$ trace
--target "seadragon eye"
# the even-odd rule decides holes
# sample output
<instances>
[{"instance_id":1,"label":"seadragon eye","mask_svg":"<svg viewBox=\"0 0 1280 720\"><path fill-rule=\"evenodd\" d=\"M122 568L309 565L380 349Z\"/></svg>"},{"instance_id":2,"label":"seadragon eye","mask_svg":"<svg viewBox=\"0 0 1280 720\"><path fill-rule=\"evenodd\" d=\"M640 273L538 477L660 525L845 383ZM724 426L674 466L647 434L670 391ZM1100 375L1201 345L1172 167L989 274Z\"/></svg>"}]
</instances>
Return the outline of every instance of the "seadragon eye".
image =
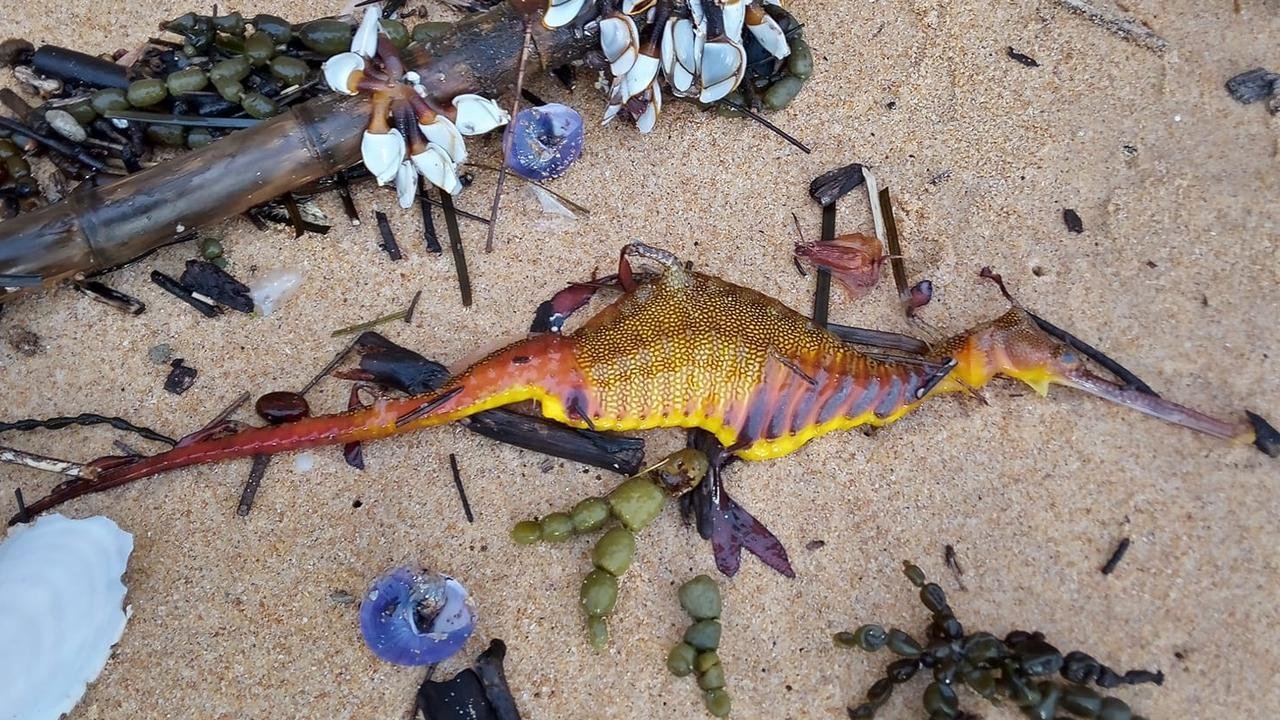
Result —
<instances>
[{"instance_id":1,"label":"seadragon eye","mask_svg":"<svg viewBox=\"0 0 1280 720\"><path fill-rule=\"evenodd\" d=\"M556 102L520 111L509 128L510 140L506 157L506 162L512 171L525 178L538 181L560 177L582 153L584 134L582 115L569 107Z\"/></svg>"},{"instance_id":2,"label":"seadragon eye","mask_svg":"<svg viewBox=\"0 0 1280 720\"><path fill-rule=\"evenodd\" d=\"M463 586L453 578L410 565L393 568L372 581L361 603L360 622L363 637L370 650L380 659L400 665L419 666L440 662L457 653L463 646L474 630L476 613L474 603Z\"/></svg>"}]
</instances>

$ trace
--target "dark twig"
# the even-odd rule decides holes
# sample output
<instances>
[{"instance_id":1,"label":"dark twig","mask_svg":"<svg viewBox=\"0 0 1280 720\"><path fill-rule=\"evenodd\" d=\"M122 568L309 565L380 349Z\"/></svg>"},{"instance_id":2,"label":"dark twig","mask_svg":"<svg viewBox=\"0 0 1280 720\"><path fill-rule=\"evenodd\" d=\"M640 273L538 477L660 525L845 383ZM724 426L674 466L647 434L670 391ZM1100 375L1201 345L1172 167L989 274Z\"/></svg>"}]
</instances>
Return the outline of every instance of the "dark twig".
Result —
<instances>
[{"instance_id":1,"label":"dark twig","mask_svg":"<svg viewBox=\"0 0 1280 720\"><path fill-rule=\"evenodd\" d=\"M348 326L336 330L331 333L331 337L338 337L362 332L384 324L398 320L402 320L407 314L407 310L401 310L371 320Z\"/></svg>"},{"instance_id":2,"label":"dark twig","mask_svg":"<svg viewBox=\"0 0 1280 720\"><path fill-rule=\"evenodd\" d=\"M589 209L567 197L557 192L545 184L516 174L508 174L511 178L530 186L536 187L553 196L575 213L584 216L589 216L591 213ZM502 168L474 162L468 162L467 167L476 168L494 172L502 173Z\"/></svg>"},{"instance_id":3,"label":"dark twig","mask_svg":"<svg viewBox=\"0 0 1280 720\"><path fill-rule=\"evenodd\" d=\"M20 523L26 523L30 521L30 515L26 506L23 494L21 488L15 488L14 492L18 510L17 516Z\"/></svg>"},{"instance_id":4,"label":"dark twig","mask_svg":"<svg viewBox=\"0 0 1280 720\"><path fill-rule=\"evenodd\" d=\"M195 127L240 129L254 126L262 122L255 118L218 117L194 115L176 115L128 110L108 110L102 115L109 119L117 119L155 124L164 124Z\"/></svg>"},{"instance_id":5,"label":"dark twig","mask_svg":"<svg viewBox=\"0 0 1280 720\"><path fill-rule=\"evenodd\" d=\"M390 226L387 215L379 210L375 210L375 216L381 238L381 242L380 247L385 251L392 261L397 261L401 260L403 256Z\"/></svg>"},{"instance_id":6,"label":"dark twig","mask_svg":"<svg viewBox=\"0 0 1280 720\"><path fill-rule=\"evenodd\" d=\"M83 413L76 416L61 416L45 419L26 419L10 422L0 422L0 433L11 431L28 431L36 429L44 429L57 430L72 426L88 426L105 424L119 430L136 434L141 437L174 446L177 441L150 428L133 424L122 418L113 416L109 417L91 413Z\"/></svg>"},{"instance_id":7,"label":"dark twig","mask_svg":"<svg viewBox=\"0 0 1280 720\"><path fill-rule=\"evenodd\" d=\"M110 306L131 315L138 315L145 311L146 306L142 301L110 287L98 281L77 281L72 284L76 289L93 300Z\"/></svg>"},{"instance_id":8,"label":"dark twig","mask_svg":"<svg viewBox=\"0 0 1280 720\"><path fill-rule=\"evenodd\" d=\"M427 189L421 189L418 196L423 225L425 244L427 251L438 254L443 253L434 221L434 215Z\"/></svg>"},{"instance_id":9,"label":"dark twig","mask_svg":"<svg viewBox=\"0 0 1280 720\"><path fill-rule=\"evenodd\" d=\"M295 238L301 237L304 233L304 226L305 222L301 215L301 211L295 198L290 191L282 196L282 201L285 206L289 220L295 231Z\"/></svg>"},{"instance_id":10,"label":"dark twig","mask_svg":"<svg viewBox=\"0 0 1280 720\"><path fill-rule=\"evenodd\" d=\"M353 341L336 354L326 366L309 381L298 393L304 396L318 384L323 378L327 376L350 354L354 347L356 341Z\"/></svg>"},{"instance_id":11,"label":"dark twig","mask_svg":"<svg viewBox=\"0 0 1280 720\"><path fill-rule=\"evenodd\" d=\"M928 343L911 336L903 334L841 325L828 322L826 328L846 342L900 351L920 355L928 354L930 348Z\"/></svg>"},{"instance_id":12,"label":"dark twig","mask_svg":"<svg viewBox=\"0 0 1280 720\"><path fill-rule=\"evenodd\" d=\"M178 281L159 270L153 270L150 275L151 280L160 287L197 310L207 318L213 318L221 314L221 309L197 297L187 288Z\"/></svg>"},{"instance_id":13,"label":"dark twig","mask_svg":"<svg viewBox=\"0 0 1280 720\"><path fill-rule=\"evenodd\" d=\"M461 478L456 456L455 454L449 453L449 462L454 484L460 499L466 519L470 523L474 523L474 518Z\"/></svg>"},{"instance_id":14,"label":"dark twig","mask_svg":"<svg viewBox=\"0 0 1280 720\"><path fill-rule=\"evenodd\" d=\"M1130 538L1124 537L1118 544L1112 554L1101 569L1102 574L1109 575L1114 571L1129 549L1131 542Z\"/></svg>"},{"instance_id":15,"label":"dark twig","mask_svg":"<svg viewBox=\"0 0 1280 720\"><path fill-rule=\"evenodd\" d=\"M510 124L503 133L503 146L504 160L499 172L489 218L489 223L485 248L486 253L492 252L493 248L502 192L508 172L507 164L505 158L510 148L512 134ZM510 115L512 124L516 121L519 109L527 59L532 41L532 23L527 17L524 21L524 30L523 43L518 63L514 94Z\"/></svg>"},{"instance_id":16,"label":"dark twig","mask_svg":"<svg viewBox=\"0 0 1280 720\"><path fill-rule=\"evenodd\" d=\"M361 223L356 206L351 195L349 182L345 174L337 173L335 183L336 189L340 197L346 215L353 226L357 226Z\"/></svg>"},{"instance_id":17,"label":"dark twig","mask_svg":"<svg viewBox=\"0 0 1280 720\"><path fill-rule=\"evenodd\" d=\"M36 131L17 121L0 115L0 127L23 135L60 154L76 161L98 172L113 175L125 175L125 172L106 165L79 147L67 141L45 135Z\"/></svg>"},{"instance_id":18,"label":"dark twig","mask_svg":"<svg viewBox=\"0 0 1280 720\"><path fill-rule=\"evenodd\" d=\"M956 552L954 546L950 544L946 544L944 548L944 560L945 564L952 572L955 578L958 588L962 591L966 591L967 589L962 579L963 571L959 564Z\"/></svg>"},{"instance_id":19,"label":"dark twig","mask_svg":"<svg viewBox=\"0 0 1280 720\"><path fill-rule=\"evenodd\" d=\"M819 267L816 274L817 278L813 306L812 317L815 323L822 326L827 324L829 311L831 276L829 271L824 268ZM829 242L835 239L835 233L836 208L834 202L823 206L822 211L821 241Z\"/></svg>"},{"instance_id":20,"label":"dark twig","mask_svg":"<svg viewBox=\"0 0 1280 720\"><path fill-rule=\"evenodd\" d=\"M237 516L246 517L250 512L257 493L271 459L272 455L254 455L248 479L242 491L237 510Z\"/></svg>"},{"instance_id":21,"label":"dark twig","mask_svg":"<svg viewBox=\"0 0 1280 720\"><path fill-rule=\"evenodd\" d=\"M423 292L420 288L414 295L403 319L406 324L411 324Z\"/></svg>"},{"instance_id":22,"label":"dark twig","mask_svg":"<svg viewBox=\"0 0 1280 720\"><path fill-rule=\"evenodd\" d=\"M442 208L445 217L446 227L450 242L450 248L454 261L458 277L462 303L464 307L469 307L472 302L472 290L466 261L465 252L461 241L456 212L449 194L440 190Z\"/></svg>"},{"instance_id":23,"label":"dark twig","mask_svg":"<svg viewBox=\"0 0 1280 720\"><path fill-rule=\"evenodd\" d=\"M222 425L250 399L251 395L247 390L235 399L221 412L208 423L199 430L196 434L201 434Z\"/></svg>"},{"instance_id":24,"label":"dark twig","mask_svg":"<svg viewBox=\"0 0 1280 720\"><path fill-rule=\"evenodd\" d=\"M765 127L808 155L812 152L810 148L762 116L743 105L723 97L719 102L741 113Z\"/></svg>"},{"instance_id":25,"label":"dark twig","mask_svg":"<svg viewBox=\"0 0 1280 720\"><path fill-rule=\"evenodd\" d=\"M892 272L900 301L906 300L910 295L907 280L904 261L888 187L879 188L878 199L885 228L887 249L889 253Z\"/></svg>"}]
</instances>

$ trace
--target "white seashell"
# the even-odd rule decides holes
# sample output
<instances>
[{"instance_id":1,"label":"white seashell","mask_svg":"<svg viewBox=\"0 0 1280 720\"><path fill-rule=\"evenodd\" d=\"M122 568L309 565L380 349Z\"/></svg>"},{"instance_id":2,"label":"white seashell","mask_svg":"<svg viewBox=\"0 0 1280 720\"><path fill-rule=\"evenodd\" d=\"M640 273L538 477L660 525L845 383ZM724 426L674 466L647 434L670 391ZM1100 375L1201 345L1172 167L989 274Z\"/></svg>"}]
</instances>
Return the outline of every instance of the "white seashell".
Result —
<instances>
[{"instance_id":1,"label":"white seashell","mask_svg":"<svg viewBox=\"0 0 1280 720\"><path fill-rule=\"evenodd\" d=\"M461 183L458 179L454 165L446 152L437 145L429 143L426 150L410 157L414 166L423 177L433 185L452 195L457 194L461 189Z\"/></svg>"},{"instance_id":2,"label":"white seashell","mask_svg":"<svg viewBox=\"0 0 1280 720\"><path fill-rule=\"evenodd\" d=\"M623 96L624 101L638 95L648 89L656 77L660 64L658 58L641 53L624 79Z\"/></svg>"},{"instance_id":3,"label":"white seashell","mask_svg":"<svg viewBox=\"0 0 1280 720\"><path fill-rule=\"evenodd\" d=\"M610 70L615 77L620 77L629 71L637 58L640 39L638 30L633 20L627 15L616 13L599 22L601 49L610 65Z\"/></svg>"},{"instance_id":4,"label":"white seashell","mask_svg":"<svg viewBox=\"0 0 1280 720\"><path fill-rule=\"evenodd\" d=\"M745 19L746 9L748 4L747 0L724 0L723 13L724 36L735 42L740 43Z\"/></svg>"},{"instance_id":5,"label":"white seashell","mask_svg":"<svg viewBox=\"0 0 1280 720\"><path fill-rule=\"evenodd\" d=\"M107 518L100 516L75 520L55 514L41 516L32 524L13 527L0 547L0 658L0 719L55 720L73 709L91 682L100 674L124 629L131 610L123 606L126 590L122 580L133 545L133 537Z\"/></svg>"},{"instance_id":6,"label":"white seashell","mask_svg":"<svg viewBox=\"0 0 1280 720\"><path fill-rule=\"evenodd\" d=\"M728 95L740 83L745 71L745 52L741 46L730 42L706 42L701 59L701 71L702 91L698 99L704 103L712 103Z\"/></svg>"},{"instance_id":7,"label":"white seashell","mask_svg":"<svg viewBox=\"0 0 1280 720\"><path fill-rule=\"evenodd\" d=\"M656 81L652 86L652 93L651 100L648 104L643 112L636 120L637 128L641 134L647 134L653 130L661 110L661 92Z\"/></svg>"}]
</instances>

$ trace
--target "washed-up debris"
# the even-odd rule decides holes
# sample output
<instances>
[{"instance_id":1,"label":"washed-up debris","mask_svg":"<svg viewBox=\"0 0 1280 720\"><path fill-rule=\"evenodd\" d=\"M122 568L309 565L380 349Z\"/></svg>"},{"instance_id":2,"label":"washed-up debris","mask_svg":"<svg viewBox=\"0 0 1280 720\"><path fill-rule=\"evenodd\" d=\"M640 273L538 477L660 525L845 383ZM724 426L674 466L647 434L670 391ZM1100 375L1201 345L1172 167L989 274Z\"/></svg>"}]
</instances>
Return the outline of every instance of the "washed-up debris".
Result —
<instances>
[{"instance_id":1,"label":"washed-up debris","mask_svg":"<svg viewBox=\"0 0 1280 720\"><path fill-rule=\"evenodd\" d=\"M381 239L380 246L392 261L397 261L403 258L401 251L390 225L387 215L379 210L375 210L375 217L378 227Z\"/></svg>"},{"instance_id":2,"label":"washed-up debris","mask_svg":"<svg viewBox=\"0 0 1280 720\"><path fill-rule=\"evenodd\" d=\"M1119 543L1109 558L1101 569L1101 574L1108 575L1113 573L1127 552L1131 544L1131 538L1125 537Z\"/></svg>"},{"instance_id":3,"label":"washed-up debris","mask_svg":"<svg viewBox=\"0 0 1280 720\"><path fill-rule=\"evenodd\" d=\"M167 363L172 356L173 351L171 345L162 343L151 347L148 351L148 358L152 363L159 364Z\"/></svg>"},{"instance_id":4,"label":"washed-up debris","mask_svg":"<svg viewBox=\"0 0 1280 720\"><path fill-rule=\"evenodd\" d=\"M269 316L294 294L304 278L303 273L297 270L280 268L267 271L253 280L249 285L251 297L255 306L263 316Z\"/></svg>"},{"instance_id":5,"label":"washed-up debris","mask_svg":"<svg viewBox=\"0 0 1280 720\"><path fill-rule=\"evenodd\" d=\"M360 629L366 644L373 653L382 660L400 665L421 666L443 661L459 651L473 632L475 625L475 605L464 587L454 579L416 566L407 565L394 568L374 579L366 591L360 605Z\"/></svg>"},{"instance_id":6,"label":"washed-up debris","mask_svg":"<svg viewBox=\"0 0 1280 720\"><path fill-rule=\"evenodd\" d=\"M5 422L0 422L0 433L11 431L23 432L38 429L56 430L74 426L90 426L104 424L121 431L133 433L147 439L164 443L171 446L176 444L175 440L147 427L136 425L122 418L114 416L105 416L93 413L82 413L75 416L60 416L43 419L31 418Z\"/></svg>"},{"instance_id":7,"label":"washed-up debris","mask_svg":"<svg viewBox=\"0 0 1280 720\"><path fill-rule=\"evenodd\" d=\"M860 233L848 233L826 241L796 244L794 251L796 257L802 259L818 269L827 271L844 289L849 300L857 300L867 295L876 285L886 258L883 247L877 238Z\"/></svg>"},{"instance_id":8,"label":"washed-up debris","mask_svg":"<svg viewBox=\"0 0 1280 720\"><path fill-rule=\"evenodd\" d=\"M1273 114L1280 113L1280 73L1271 72L1259 67L1239 74L1229 79L1224 86L1235 100L1243 104L1249 104L1270 98L1268 109Z\"/></svg>"},{"instance_id":9,"label":"washed-up debris","mask_svg":"<svg viewBox=\"0 0 1280 720\"><path fill-rule=\"evenodd\" d=\"M188 260L179 281L184 287L200 295L208 297L220 304L243 313L251 313L254 308L254 301L249 287L238 280L214 263L200 260Z\"/></svg>"},{"instance_id":10,"label":"washed-up debris","mask_svg":"<svg viewBox=\"0 0 1280 720\"><path fill-rule=\"evenodd\" d=\"M887 646L897 659L887 665L885 676L870 686L865 701L848 709L850 720L872 719L898 686L906 684L923 669L930 681L922 696L923 712L931 717L977 717L961 710L959 690L964 687L995 704L1008 699L1029 717L1050 720L1065 712L1079 717L1124 720L1134 717L1128 705L1120 699L1099 694L1090 685L1108 689L1124 684L1163 684L1164 673L1133 669L1121 675L1084 653L1077 651L1064 654L1046 641L1043 633L1014 630L1001 640L989 632L966 633L950 607L942 587L928 581L919 567L905 562L904 573L919 590L919 598L932 615L925 644L896 627L886 632L882 625L866 624L852 632L839 632L832 637L837 646L875 652ZM1062 681L1051 679L1060 674Z\"/></svg>"},{"instance_id":11,"label":"washed-up debris","mask_svg":"<svg viewBox=\"0 0 1280 720\"><path fill-rule=\"evenodd\" d=\"M145 311L146 305L140 300L110 287L98 281L78 281L73 283L73 287L93 300L107 305L130 315L138 315Z\"/></svg>"},{"instance_id":12,"label":"washed-up debris","mask_svg":"<svg viewBox=\"0 0 1280 720\"><path fill-rule=\"evenodd\" d=\"M596 651L604 650L609 638L608 620L618 600L620 579L632 564L636 549L636 535L654 521L662 511L668 496L676 497L702 482L707 473L708 461L703 453L694 449L684 449L672 454L656 465L624 481L603 497L588 497L578 502L569 510L552 512L537 520L520 521L511 529L511 539L518 544L560 543L573 537L602 530L612 517L621 525L604 531L591 552L593 568L585 577L580 587L580 604L584 613L588 640Z\"/></svg>"},{"instance_id":13,"label":"washed-up debris","mask_svg":"<svg viewBox=\"0 0 1280 720\"><path fill-rule=\"evenodd\" d=\"M164 383L164 389L169 392L178 395L185 393L194 383L198 374L195 368L185 365L183 358L177 358L170 362L171 369Z\"/></svg>"},{"instance_id":14,"label":"washed-up debris","mask_svg":"<svg viewBox=\"0 0 1280 720\"><path fill-rule=\"evenodd\" d=\"M39 335L28 329L20 327L13 327L6 334L6 339L11 348L25 357L33 357L44 352L43 342Z\"/></svg>"},{"instance_id":15,"label":"washed-up debris","mask_svg":"<svg viewBox=\"0 0 1280 720\"><path fill-rule=\"evenodd\" d=\"M958 588L963 591L967 589L963 581L962 577L964 573L959 563L956 551L953 545L947 543L944 548L944 562L947 568L951 570L955 578Z\"/></svg>"},{"instance_id":16,"label":"washed-up debris","mask_svg":"<svg viewBox=\"0 0 1280 720\"><path fill-rule=\"evenodd\" d=\"M1084 227L1082 219L1076 210L1068 208L1063 210L1062 216L1064 223L1069 231L1075 233L1083 233Z\"/></svg>"},{"instance_id":17,"label":"washed-up debris","mask_svg":"<svg viewBox=\"0 0 1280 720\"><path fill-rule=\"evenodd\" d=\"M1023 53L1016 51L1012 46L1008 46L1006 52L1007 56L1011 59L1027 67L1039 67L1040 63L1032 57Z\"/></svg>"},{"instance_id":18,"label":"washed-up debris","mask_svg":"<svg viewBox=\"0 0 1280 720\"><path fill-rule=\"evenodd\" d=\"M1168 46L1168 42L1144 23L1134 18L1118 8L1112 0L1058 0L1059 4L1083 15L1101 27L1123 38L1140 46L1156 52L1163 52Z\"/></svg>"},{"instance_id":19,"label":"washed-up debris","mask_svg":"<svg viewBox=\"0 0 1280 720\"><path fill-rule=\"evenodd\" d=\"M507 126L504 143L506 165L517 175L531 180L542 181L562 176L581 154L584 140L583 119L576 110L559 103L552 103L521 110Z\"/></svg>"},{"instance_id":20,"label":"washed-up debris","mask_svg":"<svg viewBox=\"0 0 1280 720\"><path fill-rule=\"evenodd\" d=\"M463 511L468 523L474 523L474 516L468 499L462 481L457 459L455 453L449 453L449 463L453 481L461 503Z\"/></svg>"},{"instance_id":21,"label":"washed-up debris","mask_svg":"<svg viewBox=\"0 0 1280 720\"><path fill-rule=\"evenodd\" d=\"M122 581L133 546L133 537L103 516L72 520L56 513L39 517L33 524L14 526L0 545L0 617L6 618L4 640L0 648L0 702L5 716L30 720L56 720L74 708L90 684L98 677L123 633L131 611L124 604L127 589ZM38 678L38 681L20 682L20 678Z\"/></svg>"},{"instance_id":22,"label":"washed-up debris","mask_svg":"<svg viewBox=\"0 0 1280 720\"><path fill-rule=\"evenodd\" d=\"M697 686L702 690L704 703L709 713L715 717L727 717L731 711L731 700L725 688L725 673L717 652L722 632L720 617L722 606L721 592L716 582L706 575L699 575L681 585L678 591L681 606L694 622L685 631L681 642L672 647L667 656L667 669L678 678L696 674Z\"/></svg>"},{"instance_id":23,"label":"washed-up debris","mask_svg":"<svg viewBox=\"0 0 1280 720\"><path fill-rule=\"evenodd\" d=\"M158 270L152 270L150 277L155 284L194 308L207 318L212 318L221 314L221 309L206 298L199 297L190 289L177 280Z\"/></svg>"},{"instance_id":24,"label":"washed-up debris","mask_svg":"<svg viewBox=\"0 0 1280 720\"><path fill-rule=\"evenodd\" d=\"M506 679L503 664L507 647L501 640L493 639L489 646L477 659L472 668L466 668L447 681L433 681L431 668L416 695L416 707L425 720L520 720L520 715Z\"/></svg>"}]
</instances>

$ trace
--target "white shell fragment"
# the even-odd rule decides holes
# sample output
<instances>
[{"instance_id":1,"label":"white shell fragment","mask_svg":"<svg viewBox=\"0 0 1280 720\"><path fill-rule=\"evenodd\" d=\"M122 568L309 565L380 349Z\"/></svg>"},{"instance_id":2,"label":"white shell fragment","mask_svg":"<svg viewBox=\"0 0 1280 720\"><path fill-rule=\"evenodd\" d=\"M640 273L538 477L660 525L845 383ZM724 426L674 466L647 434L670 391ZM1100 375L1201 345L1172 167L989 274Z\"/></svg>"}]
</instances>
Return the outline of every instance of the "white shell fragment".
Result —
<instances>
[{"instance_id":1,"label":"white shell fragment","mask_svg":"<svg viewBox=\"0 0 1280 720\"><path fill-rule=\"evenodd\" d=\"M403 210L412 206L417 195L418 185L418 174L414 166L409 160L404 160L398 168L395 180L395 186L399 205Z\"/></svg>"},{"instance_id":2,"label":"white shell fragment","mask_svg":"<svg viewBox=\"0 0 1280 720\"><path fill-rule=\"evenodd\" d=\"M461 183L457 176L455 168L447 153L437 145L429 143L426 150L410 157L415 168L427 181L451 195L456 195L462 188Z\"/></svg>"},{"instance_id":3,"label":"white shell fragment","mask_svg":"<svg viewBox=\"0 0 1280 720\"><path fill-rule=\"evenodd\" d=\"M365 70L365 58L353 52L348 52L335 55L326 60L322 67L325 80L329 87L336 92L348 95L358 94L350 86L350 80L353 73Z\"/></svg>"},{"instance_id":4,"label":"white shell fragment","mask_svg":"<svg viewBox=\"0 0 1280 720\"><path fill-rule=\"evenodd\" d=\"M56 514L42 516L31 525L13 527L0 547L0 659L0 720L55 720L75 707L90 683L101 673L128 620L129 610L122 605L127 591L121 579L133 548L133 537L107 518L100 516L76 520Z\"/></svg>"},{"instance_id":5,"label":"white shell fragment","mask_svg":"<svg viewBox=\"0 0 1280 720\"><path fill-rule=\"evenodd\" d=\"M790 50L785 33L774 19L765 14L760 13L761 22L757 24L749 24L748 29L757 41L776 58L781 59L786 57L790 54Z\"/></svg>"},{"instance_id":6,"label":"white shell fragment","mask_svg":"<svg viewBox=\"0 0 1280 720\"><path fill-rule=\"evenodd\" d=\"M454 124L459 132L464 135L477 135L489 132L509 122L510 115L493 101L476 94L463 94L455 97L452 103L456 112L456 120Z\"/></svg>"}]
</instances>

